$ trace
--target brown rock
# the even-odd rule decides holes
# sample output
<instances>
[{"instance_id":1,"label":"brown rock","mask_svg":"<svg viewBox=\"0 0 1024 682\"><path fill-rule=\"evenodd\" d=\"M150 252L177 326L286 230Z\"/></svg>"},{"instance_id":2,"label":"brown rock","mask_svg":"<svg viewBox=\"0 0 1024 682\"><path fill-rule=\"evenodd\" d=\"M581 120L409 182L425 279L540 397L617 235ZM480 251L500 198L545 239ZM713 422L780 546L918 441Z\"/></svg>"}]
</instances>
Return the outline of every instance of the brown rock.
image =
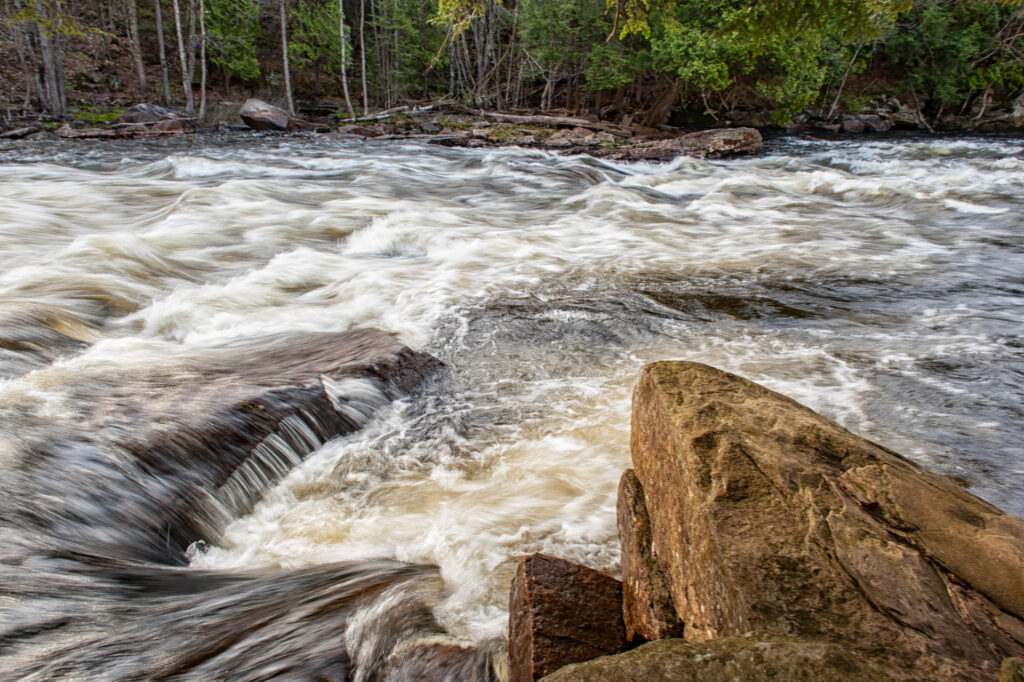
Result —
<instances>
[{"instance_id":1,"label":"brown rock","mask_svg":"<svg viewBox=\"0 0 1024 682\"><path fill-rule=\"evenodd\" d=\"M715 158L728 155L758 152L764 144L760 133L754 128L723 128L689 133L678 137L644 142L626 146L610 151L606 155L612 158L622 160L646 160L667 161L679 156L690 156L702 158Z\"/></svg>"},{"instance_id":2,"label":"brown rock","mask_svg":"<svg viewBox=\"0 0 1024 682\"><path fill-rule=\"evenodd\" d=\"M300 119L294 118L290 118L288 124L288 130L292 132L304 131L315 132L319 132L325 130L329 132L329 128L326 128L318 124Z\"/></svg>"},{"instance_id":3,"label":"brown rock","mask_svg":"<svg viewBox=\"0 0 1024 682\"><path fill-rule=\"evenodd\" d=\"M620 542L623 598L623 613L627 639L632 642L638 639L653 640L683 636L683 624L676 614L667 577L653 552L651 530L643 490L631 468L624 473L619 484L617 511Z\"/></svg>"},{"instance_id":4,"label":"brown rock","mask_svg":"<svg viewBox=\"0 0 1024 682\"><path fill-rule=\"evenodd\" d=\"M112 139L122 136L118 131L106 129L85 127L77 129L68 124L63 124L56 132L57 136L67 139Z\"/></svg>"},{"instance_id":5,"label":"brown rock","mask_svg":"<svg viewBox=\"0 0 1024 682\"><path fill-rule=\"evenodd\" d=\"M184 132L185 128L182 121L174 118L161 120L150 126L150 130L159 132L178 133Z\"/></svg>"},{"instance_id":6,"label":"brown rock","mask_svg":"<svg viewBox=\"0 0 1024 682\"><path fill-rule=\"evenodd\" d=\"M858 118L853 116L844 116L841 123L841 128L843 132L857 134L865 132L866 126L864 122Z\"/></svg>"},{"instance_id":7,"label":"brown rock","mask_svg":"<svg viewBox=\"0 0 1024 682\"><path fill-rule=\"evenodd\" d=\"M284 110L257 99L251 97L242 105L239 115L245 124L254 130L271 131L283 131L288 130L288 126L291 119L290 115Z\"/></svg>"},{"instance_id":8,"label":"brown rock","mask_svg":"<svg viewBox=\"0 0 1024 682\"><path fill-rule=\"evenodd\" d=\"M351 130L347 131L351 134L369 138L378 137L383 134L381 131L373 127L365 126L354 126Z\"/></svg>"},{"instance_id":9,"label":"brown rock","mask_svg":"<svg viewBox=\"0 0 1024 682\"><path fill-rule=\"evenodd\" d=\"M621 602L622 591L620 582L593 569L543 554L534 554L521 560L512 584L510 604L509 657L513 682L532 682L566 665L621 651L626 648Z\"/></svg>"},{"instance_id":10,"label":"brown rock","mask_svg":"<svg viewBox=\"0 0 1024 682\"><path fill-rule=\"evenodd\" d=\"M858 116L858 118L871 132L884 132L889 130L891 126L887 120L881 116L873 114L866 114Z\"/></svg>"},{"instance_id":11,"label":"brown rock","mask_svg":"<svg viewBox=\"0 0 1024 682\"><path fill-rule=\"evenodd\" d=\"M803 641L777 637L735 637L703 642L669 639L648 643L627 652L565 667L545 678L545 682L628 682L670 680L674 682L726 682L768 680L792 682L870 682L890 679L841 645L817 641Z\"/></svg>"},{"instance_id":12,"label":"brown rock","mask_svg":"<svg viewBox=\"0 0 1024 682\"><path fill-rule=\"evenodd\" d=\"M865 439L856 436L789 399L736 376L697 363L663 362L646 366L633 397L632 458L647 500L654 546L667 573L675 609L685 623L687 639L711 639L751 632L784 633L836 642L892 668L895 679L970 680L994 677L1003 658L1024 655L1024 520L1008 516L950 482Z\"/></svg>"}]
</instances>

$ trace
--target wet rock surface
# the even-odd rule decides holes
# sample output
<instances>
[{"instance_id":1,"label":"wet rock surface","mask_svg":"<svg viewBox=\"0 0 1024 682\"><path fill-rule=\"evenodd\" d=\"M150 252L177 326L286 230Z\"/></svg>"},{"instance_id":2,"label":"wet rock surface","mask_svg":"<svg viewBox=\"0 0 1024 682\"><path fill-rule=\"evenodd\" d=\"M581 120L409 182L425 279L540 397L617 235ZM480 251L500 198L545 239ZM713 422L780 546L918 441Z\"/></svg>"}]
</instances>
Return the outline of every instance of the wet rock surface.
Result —
<instances>
[{"instance_id":1,"label":"wet rock surface","mask_svg":"<svg viewBox=\"0 0 1024 682\"><path fill-rule=\"evenodd\" d=\"M656 559L668 575L673 602L691 640L718 639L754 632L785 634L844 644L857 654L884 666L893 679L970 680L995 677L1003 658L1024 653L1024 520L1008 516L948 481L842 428L789 399L739 377L697 363L661 362L645 367L635 393L631 445L636 475L646 495Z\"/></svg>"},{"instance_id":2,"label":"wet rock surface","mask_svg":"<svg viewBox=\"0 0 1024 682\"><path fill-rule=\"evenodd\" d=\"M631 468L623 473L619 486L617 509L617 524L621 548L621 565L623 589L623 613L627 640L654 640L684 636L683 624L675 611L667 575L655 557L650 522L643 489Z\"/></svg>"},{"instance_id":3,"label":"wet rock surface","mask_svg":"<svg viewBox=\"0 0 1024 682\"><path fill-rule=\"evenodd\" d=\"M544 554L535 554L521 560L512 584L510 604L509 653L512 682L531 682L555 671L565 665L620 651L626 647L621 605L622 594L620 582L596 570Z\"/></svg>"},{"instance_id":4,"label":"wet rock surface","mask_svg":"<svg viewBox=\"0 0 1024 682\"><path fill-rule=\"evenodd\" d=\"M291 116L284 110L257 99L248 99L242 106L239 112L240 117L244 123L254 130L269 131L287 131Z\"/></svg>"},{"instance_id":5,"label":"wet rock surface","mask_svg":"<svg viewBox=\"0 0 1024 682\"><path fill-rule=\"evenodd\" d=\"M203 358L173 358L127 374L113 374L102 367L81 370L81 381L67 388L67 402L80 406L62 422L22 416L4 426L18 429L25 449L10 464L3 487L19 493L0 496L0 509L40 542L118 557L181 564L190 542L214 537L219 531L221 507L240 514L300 460L327 440L359 429L377 409L410 390L441 366L432 356L406 348L390 333L368 329L341 333L290 334L207 348ZM86 476L90 486L73 485L72 480ZM50 491L67 488L58 500Z\"/></svg>"},{"instance_id":6,"label":"wet rock surface","mask_svg":"<svg viewBox=\"0 0 1024 682\"><path fill-rule=\"evenodd\" d=\"M645 644L631 651L565 667L543 679L552 682L616 682L653 681L734 682L740 680L785 680L789 682L856 682L881 681L888 678L854 653L838 644L804 641L780 637L733 637L711 641L698 642L675 639L666 639Z\"/></svg>"},{"instance_id":7,"label":"wet rock surface","mask_svg":"<svg viewBox=\"0 0 1024 682\"><path fill-rule=\"evenodd\" d=\"M617 160L640 161L667 161L680 156L691 156L701 158L715 158L729 155L754 153L761 149L763 141L759 132L752 128L723 128L690 133L666 139L642 142L609 150L603 155Z\"/></svg>"}]
</instances>

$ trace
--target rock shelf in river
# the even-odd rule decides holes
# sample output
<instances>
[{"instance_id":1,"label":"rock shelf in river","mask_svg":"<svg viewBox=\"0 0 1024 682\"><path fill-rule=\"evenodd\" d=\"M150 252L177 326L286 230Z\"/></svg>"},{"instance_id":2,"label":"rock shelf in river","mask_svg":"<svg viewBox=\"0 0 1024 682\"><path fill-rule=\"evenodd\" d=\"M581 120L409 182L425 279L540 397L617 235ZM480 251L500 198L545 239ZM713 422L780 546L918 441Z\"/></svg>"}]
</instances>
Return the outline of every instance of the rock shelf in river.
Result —
<instances>
[{"instance_id":1,"label":"rock shelf in river","mask_svg":"<svg viewBox=\"0 0 1024 682\"><path fill-rule=\"evenodd\" d=\"M1004 514L947 479L927 471L885 448L851 433L796 402L740 377L695 362L659 362L645 367L634 393L631 444L634 471L627 471L620 486L619 515L622 545L624 621L634 644L660 639L630 652L561 669L551 680L680 679L725 679L782 676L789 679L995 680L1005 660L1024 655L1024 520ZM513 671L523 668L511 646ZM523 614L512 611L513 628Z\"/></svg>"}]
</instances>

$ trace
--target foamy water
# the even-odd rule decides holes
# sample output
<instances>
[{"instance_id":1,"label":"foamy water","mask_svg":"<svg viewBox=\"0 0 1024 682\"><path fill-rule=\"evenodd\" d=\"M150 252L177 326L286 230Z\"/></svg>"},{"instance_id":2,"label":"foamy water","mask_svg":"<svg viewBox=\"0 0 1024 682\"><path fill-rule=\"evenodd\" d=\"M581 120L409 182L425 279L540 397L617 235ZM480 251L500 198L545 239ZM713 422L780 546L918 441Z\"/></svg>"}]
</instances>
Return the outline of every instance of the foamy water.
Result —
<instances>
[{"instance_id":1,"label":"foamy water","mask_svg":"<svg viewBox=\"0 0 1024 682\"><path fill-rule=\"evenodd\" d=\"M759 157L727 161L680 160L667 165L619 164L520 149L458 150L399 143L355 143L329 139L182 139L159 143L80 144L55 150L23 146L0 151L0 312L43 306L83 343L42 356L11 350L0 356L0 401L61 416L64 383L91 372L128 373L159 358L185 357L215 343L297 330L338 331L369 325L397 331L407 343L442 358L451 372L426 395L386 407L360 433L325 444L277 484L250 513L231 522L218 544L192 555L193 569L302 568L335 561L386 559L439 565L446 596L434 609L451 634L473 642L504 635L509 582L519 555L542 550L615 573L618 563L614 500L619 476L628 465L629 407L633 382L644 362L672 358L705 362L763 383L935 470L962 478L975 492L1012 513L1024 513L1024 220L1024 143L1002 139L776 141Z\"/></svg>"}]
</instances>

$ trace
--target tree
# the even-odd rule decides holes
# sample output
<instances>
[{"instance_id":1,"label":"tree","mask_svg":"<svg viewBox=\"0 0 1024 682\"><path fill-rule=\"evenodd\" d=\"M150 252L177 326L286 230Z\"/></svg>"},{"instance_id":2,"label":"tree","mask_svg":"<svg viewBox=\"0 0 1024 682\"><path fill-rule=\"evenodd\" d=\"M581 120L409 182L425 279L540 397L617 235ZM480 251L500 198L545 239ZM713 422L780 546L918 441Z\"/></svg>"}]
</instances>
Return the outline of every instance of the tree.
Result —
<instances>
[{"instance_id":1,"label":"tree","mask_svg":"<svg viewBox=\"0 0 1024 682\"><path fill-rule=\"evenodd\" d=\"M125 0L128 20L129 43L132 59L136 74L140 98L144 98L147 87L145 70L143 62L139 31L138 14L136 4L136 0Z\"/></svg>"},{"instance_id":2,"label":"tree","mask_svg":"<svg viewBox=\"0 0 1024 682\"><path fill-rule=\"evenodd\" d=\"M171 103L171 98L169 86L169 77L164 38L164 28L162 19L161 4L161 0L154 0L155 25L158 45L158 52L162 79L162 89L164 104L168 107Z\"/></svg>"},{"instance_id":3,"label":"tree","mask_svg":"<svg viewBox=\"0 0 1024 682\"><path fill-rule=\"evenodd\" d=\"M63 62L63 40L70 36L81 35L85 30L70 14L65 13L59 0L27 0L14 0L15 18L21 29L25 45L26 58L33 76L40 108L51 115L61 117L65 115L67 110Z\"/></svg>"},{"instance_id":4,"label":"tree","mask_svg":"<svg viewBox=\"0 0 1024 682\"><path fill-rule=\"evenodd\" d=\"M206 116L207 75L206 48L205 4L204 6L204 0L199 0L200 47L200 60L201 70L199 118L201 122Z\"/></svg>"},{"instance_id":5,"label":"tree","mask_svg":"<svg viewBox=\"0 0 1024 682\"><path fill-rule=\"evenodd\" d=\"M360 39L361 73L363 108L364 117L368 112L369 107L368 102L368 96L366 72L366 57L365 34L365 18L366 0L360 0Z\"/></svg>"},{"instance_id":6,"label":"tree","mask_svg":"<svg viewBox=\"0 0 1024 682\"><path fill-rule=\"evenodd\" d=\"M187 116L191 117L194 113L194 100L191 82L191 72L188 65L188 59L185 48L185 44L182 31L180 9L178 0L172 0L181 71L182 82L185 100L185 111Z\"/></svg>"},{"instance_id":7,"label":"tree","mask_svg":"<svg viewBox=\"0 0 1024 682\"><path fill-rule=\"evenodd\" d=\"M980 93L985 100L993 89L1015 90L1024 87L1024 8L1015 8L993 0L942 2L935 0L918 0L913 9L889 35L881 51L888 61L902 68L902 79L907 88L934 102L941 112L944 107L965 101ZM978 116L983 114L988 101L983 101Z\"/></svg>"},{"instance_id":8,"label":"tree","mask_svg":"<svg viewBox=\"0 0 1024 682\"><path fill-rule=\"evenodd\" d=\"M285 0L279 0L280 23L281 35L281 43L286 99L289 114L294 116L295 112L292 94L289 63L288 46L288 34L286 5Z\"/></svg>"},{"instance_id":9,"label":"tree","mask_svg":"<svg viewBox=\"0 0 1024 682\"><path fill-rule=\"evenodd\" d=\"M251 0L205 0L206 13L207 47L211 64L223 71L225 83L229 82L232 75L237 76L246 81L254 81L260 77L260 68L256 53L256 45L260 37L259 12L257 4Z\"/></svg>"},{"instance_id":10,"label":"tree","mask_svg":"<svg viewBox=\"0 0 1024 682\"><path fill-rule=\"evenodd\" d=\"M345 103L350 119L355 116L349 93L347 75L347 63L346 46L347 40L345 26L344 0L338 0L338 12L339 34L341 66L341 72L340 76L342 84Z\"/></svg>"}]
</instances>

